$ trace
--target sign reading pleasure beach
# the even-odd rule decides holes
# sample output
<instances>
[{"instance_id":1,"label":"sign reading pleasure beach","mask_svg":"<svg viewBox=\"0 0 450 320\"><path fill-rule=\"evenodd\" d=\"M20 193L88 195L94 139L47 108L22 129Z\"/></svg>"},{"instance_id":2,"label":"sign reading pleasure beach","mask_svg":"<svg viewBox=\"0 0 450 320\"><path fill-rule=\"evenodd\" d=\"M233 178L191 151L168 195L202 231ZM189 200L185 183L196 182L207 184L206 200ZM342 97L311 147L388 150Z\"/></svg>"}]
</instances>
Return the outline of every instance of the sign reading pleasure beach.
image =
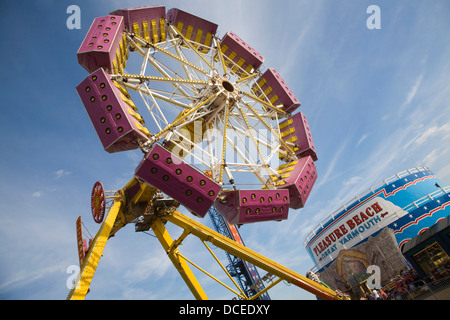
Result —
<instances>
[{"instance_id":1,"label":"sign reading pleasure beach","mask_svg":"<svg viewBox=\"0 0 450 320\"><path fill-rule=\"evenodd\" d=\"M370 236L374 236L387 226L393 230L399 247L450 214L450 187L443 187L441 182L427 167L417 167L397 174L385 180L362 195L358 196L331 215L311 232L305 240L305 248L314 261L319 271L337 258L340 250L349 249L368 239Z\"/></svg>"},{"instance_id":2,"label":"sign reading pleasure beach","mask_svg":"<svg viewBox=\"0 0 450 320\"><path fill-rule=\"evenodd\" d=\"M406 214L402 209L391 202L379 197L375 197L367 201L363 202L352 210L343 215L334 221L333 226L325 229L315 237L314 241L310 243L309 248L312 252L315 261L320 265L325 265L336 258L340 250L344 249L348 249L375 233Z\"/></svg>"}]
</instances>

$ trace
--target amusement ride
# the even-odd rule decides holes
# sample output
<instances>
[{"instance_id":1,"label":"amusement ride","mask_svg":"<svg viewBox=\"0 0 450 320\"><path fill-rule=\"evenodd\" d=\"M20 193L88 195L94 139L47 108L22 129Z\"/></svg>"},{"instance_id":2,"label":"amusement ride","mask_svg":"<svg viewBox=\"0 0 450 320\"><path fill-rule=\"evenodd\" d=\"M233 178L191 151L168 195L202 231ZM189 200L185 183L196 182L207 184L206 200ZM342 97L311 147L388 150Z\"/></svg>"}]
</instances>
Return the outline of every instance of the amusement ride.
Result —
<instances>
[{"instance_id":1,"label":"amusement ride","mask_svg":"<svg viewBox=\"0 0 450 320\"><path fill-rule=\"evenodd\" d=\"M207 274L243 300L269 299L268 290L282 281L299 287L323 299L343 299L338 293L267 258L246 247L239 234L237 227L243 224L287 220L289 211L303 208L317 178L315 163L317 158L306 116L297 110L301 105L277 71L271 68L263 70L264 57L230 30L220 39L217 34L218 25L179 9L166 10L164 5L115 10L104 17L95 18L77 53L78 62L90 74L76 88L104 149L110 153L141 149L144 155L131 180L120 191L106 192L100 182L95 183L91 196L92 215L96 223L101 224L98 232L88 245L82 234L81 216L77 221L77 234L80 272L67 299L85 299L107 241L126 225L133 223L137 232L152 231L196 299L209 299L191 269L191 265ZM236 287L231 287L214 277L183 254L179 247L188 236L198 237ZM203 218L209 213L216 231L179 212L180 205L196 217ZM230 264L225 267L210 249L211 244L227 253ZM172 239L165 224L177 225L182 231L178 239ZM262 279L255 268L267 271ZM263 283L268 276L272 281L267 287Z\"/></svg>"}]
</instances>

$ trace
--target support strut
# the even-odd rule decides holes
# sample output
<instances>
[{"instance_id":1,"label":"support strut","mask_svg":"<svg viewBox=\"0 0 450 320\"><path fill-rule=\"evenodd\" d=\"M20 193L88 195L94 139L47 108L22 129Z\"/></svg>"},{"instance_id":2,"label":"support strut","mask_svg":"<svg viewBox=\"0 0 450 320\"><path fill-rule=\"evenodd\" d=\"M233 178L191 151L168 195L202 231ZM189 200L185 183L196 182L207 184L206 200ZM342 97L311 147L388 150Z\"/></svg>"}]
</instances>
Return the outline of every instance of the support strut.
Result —
<instances>
[{"instance_id":1,"label":"support strut","mask_svg":"<svg viewBox=\"0 0 450 320\"><path fill-rule=\"evenodd\" d=\"M162 212L148 212L148 208L158 208L158 201L163 201L155 198L141 202L125 203L123 194L128 191L124 189L119 191L114 203L109 211L96 236L91 244L87 255L74 286L68 295L68 299L84 299L87 293L107 241L117 230L112 230L117 220L123 220L123 215L129 212L137 211L133 207L139 208L146 207L145 215L149 222L149 226L153 231L171 261L197 300L209 299L190 268L188 262L199 268L179 252L178 247L188 235L192 235L200 239L204 244L208 242L234 256L246 261L278 278L267 290L284 280L323 299L341 299L334 291L319 284L261 255L223 235L184 215L172 208L168 208ZM174 241L169 234L165 226L168 221L184 230L181 236ZM119 223L119 229L124 226ZM239 294L240 298L246 298ZM132 219L125 219L131 222Z\"/></svg>"}]
</instances>

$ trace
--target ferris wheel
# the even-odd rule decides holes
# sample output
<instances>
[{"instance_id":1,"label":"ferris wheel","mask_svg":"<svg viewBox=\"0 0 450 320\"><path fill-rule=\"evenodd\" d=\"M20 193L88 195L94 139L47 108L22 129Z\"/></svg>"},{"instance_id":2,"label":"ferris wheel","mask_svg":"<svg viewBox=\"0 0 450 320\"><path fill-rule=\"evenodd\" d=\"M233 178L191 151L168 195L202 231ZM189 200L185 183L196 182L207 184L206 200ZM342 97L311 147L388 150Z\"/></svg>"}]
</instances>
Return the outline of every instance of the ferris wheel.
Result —
<instances>
[{"instance_id":1,"label":"ferris wheel","mask_svg":"<svg viewBox=\"0 0 450 320\"><path fill-rule=\"evenodd\" d=\"M317 176L314 162L317 158L306 116L300 112L293 114L301 105L277 71L271 68L262 71L264 59L259 53L230 30L220 38L216 34L218 25L178 9L165 10L164 5L117 10L106 16L95 19L77 54L79 62L91 74L76 88L106 151L117 152L140 148L146 154L135 173L136 178L154 187L178 201L195 215L202 217L213 204L231 224L287 219L289 208L297 209L304 206Z\"/></svg>"},{"instance_id":2,"label":"ferris wheel","mask_svg":"<svg viewBox=\"0 0 450 320\"><path fill-rule=\"evenodd\" d=\"M90 197L93 220L101 225L95 237L89 240L89 247L83 236L81 217L77 219L77 241L80 271L67 299L84 299L108 240L129 223L134 223L136 232L152 231L196 299L208 298L189 266L193 266L215 280L241 299L257 299L278 283L287 282L325 299L342 299L339 294L245 247L234 235L230 237L211 229L177 211L180 205L201 219L211 210L216 210L226 221L231 230L236 230L233 225L287 219L289 209L298 209L304 206L317 177L314 163L317 158L308 123L304 114L297 111L301 105L278 72L272 68L263 69L264 57L230 30L219 38L216 24L178 9L166 10L162 5L117 10L104 17L95 18L77 53L78 62L89 74L76 88L104 149L110 153L140 149L144 155L131 180L119 191L105 191L101 182L95 183ZM260 291L251 297L240 287L208 246L208 242L248 264L269 272L260 280L272 282L265 287L258 281L252 285L250 292ZM189 235L197 237L207 249L236 286L236 291L183 255L178 248ZM165 226L168 222L184 230L174 241Z\"/></svg>"}]
</instances>

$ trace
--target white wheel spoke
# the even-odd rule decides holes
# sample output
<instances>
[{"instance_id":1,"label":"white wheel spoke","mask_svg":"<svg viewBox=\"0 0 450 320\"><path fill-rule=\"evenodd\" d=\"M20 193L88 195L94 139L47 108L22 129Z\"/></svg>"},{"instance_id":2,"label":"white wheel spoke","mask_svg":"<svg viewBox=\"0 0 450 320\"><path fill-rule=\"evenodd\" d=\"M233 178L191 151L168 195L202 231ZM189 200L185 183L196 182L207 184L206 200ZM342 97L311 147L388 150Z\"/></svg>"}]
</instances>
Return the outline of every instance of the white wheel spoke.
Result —
<instances>
[{"instance_id":1,"label":"white wheel spoke","mask_svg":"<svg viewBox=\"0 0 450 320\"><path fill-rule=\"evenodd\" d=\"M209 171L216 182L223 182L227 176L233 180L232 173L252 175L254 182L270 188L274 187L271 177L278 175L277 170L280 155L290 161L297 159L292 149L296 144L284 141L280 134L279 123L289 116L280 105L272 104L258 82L262 74L240 62L233 61L233 55L222 53L227 50L216 37L212 37L208 47L198 42L190 40L173 25L168 24L166 30L167 36L165 40L157 43L151 43L136 35L128 33L126 37L130 48L139 53L142 60L136 73L128 69L114 77L125 87L138 92L150 117L146 117L153 123L148 124L153 134L145 148L150 148L155 142L168 143L182 154L185 159L199 169Z\"/></svg>"}]
</instances>

